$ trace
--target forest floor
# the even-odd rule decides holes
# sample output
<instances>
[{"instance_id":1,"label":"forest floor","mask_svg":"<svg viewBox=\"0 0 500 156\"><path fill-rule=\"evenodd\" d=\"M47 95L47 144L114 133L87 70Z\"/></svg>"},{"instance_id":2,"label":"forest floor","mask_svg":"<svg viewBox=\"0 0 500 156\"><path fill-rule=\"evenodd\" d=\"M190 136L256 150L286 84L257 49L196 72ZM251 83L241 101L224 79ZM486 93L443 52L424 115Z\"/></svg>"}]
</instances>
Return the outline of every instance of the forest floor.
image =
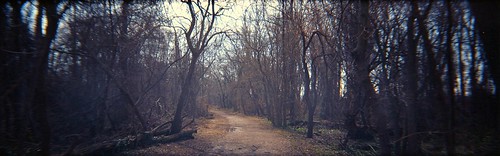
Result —
<instances>
[{"instance_id":1,"label":"forest floor","mask_svg":"<svg viewBox=\"0 0 500 156\"><path fill-rule=\"evenodd\" d=\"M341 150L337 151L330 146L326 146L317 142L317 140L304 138L304 135L281 129L273 128L270 122L264 118L252 116L248 116L222 109L210 108L209 112L214 115L208 118L199 119L195 124L198 130L193 139L166 144L160 144L145 148L124 152L125 155L346 155Z\"/></svg>"}]
</instances>

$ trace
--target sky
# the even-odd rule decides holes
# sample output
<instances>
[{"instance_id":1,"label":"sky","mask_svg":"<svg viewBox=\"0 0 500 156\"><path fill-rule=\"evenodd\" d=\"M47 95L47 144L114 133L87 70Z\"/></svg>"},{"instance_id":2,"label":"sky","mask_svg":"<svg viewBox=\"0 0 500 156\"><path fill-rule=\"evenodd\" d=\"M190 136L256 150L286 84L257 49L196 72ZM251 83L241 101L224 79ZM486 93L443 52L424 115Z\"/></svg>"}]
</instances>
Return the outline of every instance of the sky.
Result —
<instances>
[{"instance_id":1,"label":"sky","mask_svg":"<svg viewBox=\"0 0 500 156\"><path fill-rule=\"evenodd\" d=\"M223 16L217 17L215 26L220 29L224 30L225 29L237 29L241 27L243 22L242 23L243 16L245 9L249 8L254 1L247 1L225 0L215 1L216 5L215 11L222 7L224 8ZM186 18L190 19L190 16L187 4L177 1L167 4L166 3L167 9L167 13L170 17L174 17L173 20L173 25L178 26L183 25L187 27L189 20L188 22ZM206 7L208 1L202 1L203 6ZM197 8L195 11L199 11Z\"/></svg>"},{"instance_id":2,"label":"sky","mask_svg":"<svg viewBox=\"0 0 500 156\"><path fill-rule=\"evenodd\" d=\"M241 29L243 25L243 16L246 10L251 8L252 3L255 3L255 1L249 0L220 0L215 2L216 4L215 9L216 11L222 7L223 11L222 16L216 17L216 20L214 24L215 29L211 32L222 31L235 32ZM182 27L187 28L191 19L190 13L188 7L188 5L179 1L175 1L171 3L165 2L166 13L168 17L172 18L172 26L177 27ZM219 58L216 64L221 64L225 60L227 61L225 54L227 50L232 51L232 47L230 42L228 39L224 39L222 43L223 48L218 48L217 50L213 51L209 48L205 54L206 55L210 53L215 52L215 57ZM202 1L202 6L205 7L207 6L207 1ZM199 9L195 7L195 11L199 12ZM198 25L195 29L199 29ZM213 39L209 45L213 43Z\"/></svg>"}]
</instances>

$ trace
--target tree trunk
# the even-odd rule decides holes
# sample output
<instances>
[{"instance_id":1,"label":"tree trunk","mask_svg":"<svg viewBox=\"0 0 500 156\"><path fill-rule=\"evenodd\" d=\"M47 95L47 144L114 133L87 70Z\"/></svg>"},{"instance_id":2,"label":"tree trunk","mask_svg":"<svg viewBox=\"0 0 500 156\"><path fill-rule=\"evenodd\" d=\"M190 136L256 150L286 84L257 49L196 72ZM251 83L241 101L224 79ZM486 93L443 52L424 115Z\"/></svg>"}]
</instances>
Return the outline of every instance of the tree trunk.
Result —
<instances>
[{"instance_id":1,"label":"tree trunk","mask_svg":"<svg viewBox=\"0 0 500 156\"><path fill-rule=\"evenodd\" d=\"M373 90L369 75L370 74L369 67L370 57L368 50L368 39L370 36L369 31L370 27L369 20L369 1L365 0L359 0L359 22L361 27L358 30L358 34L357 43L355 49L351 52L351 56L354 62L354 70L352 74L352 81L349 87L352 93L355 95L350 109L346 115L345 124L346 128L348 131L348 135L350 138L357 137L356 131L357 131L356 119L359 113L365 109L365 105L369 103L373 100Z\"/></svg>"},{"instance_id":2,"label":"tree trunk","mask_svg":"<svg viewBox=\"0 0 500 156\"><path fill-rule=\"evenodd\" d=\"M446 50L447 56L446 55L447 65L448 88L449 98L449 108L448 131L449 133L447 137L447 146L446 144L447 151L449 156L455 155L455 129L454 131L455 125L455 86L456 76L454 60L453 43L452 44L453 32L453 15L450 1L447 1L446 4L448 12L447 27L447 35L446 40L447 46Z\"/></svg>"},{"instance_id":3,"label":"tree trunk","mask_svg":"<svg viewBox=\"0 0 500 156\"><path fill-rule=\"evenodd\" d=\"M65 152L71 155L112 155L116 154L121 151L128 149L133 149L138 147L142 147L155 144L163 143L168 143L185 139L192 139L194 133L197 133L197 130L189 130L183 131L175 134L164 136L161 134L155 135L157 134L152 134L146 133L138 134L134 136L128 136L124 138L96 143L82 148L71 151Z\"/></svg>"},{"instance_id":4,"label":"tree trunk","mask_svg":"<svg viewBox=\"0 0 500 156\"><path fill-rule=\"evenodd\" d=\"M417 19L418 23L417 27L419 31L420 36L422 37L423 43L423 50L426 54L427 68L429 72L430 97L432 100L432 105L435 105L438 111L436 112L446 112L446 108L445 104L446 100L444 94L445 94L443 88L444 88L443 81L440 76L441 76L441 72L437 69L436 54L434 50L433 44L429 35L429 31L425 24L425 19L427 16L431 7L432 3L427 6L428 8L425 9L424 15L420 15L418 8L418 3L414 2L413 7L418 13ZM447 115L443 114L439 114L439 115L435 122L440 126L445 126L443 127L437 127L440 129L445 129Z\"/></svg>"},{"instance_id":5,"label":"tree trunk","mask_svg":"<svg viewBox=\"0 0 500 156\"><path fill-rule=\"evenodd\" d=\"M184 106L189 102L189 97L191 93L194 77L195 72L198 59L208 44L210 40L213 36L209 36L210 32L213 28L213 25L215 21L215 17L217 16L217 12L214 11L215 1L213 0L209 1L208 5L210 6L211 10L211 15L210 13L211 20L208 26L205 31L205 21L208 16L206 14L201 16L202 20L201 25L201 30L196 34L199 35L197 42L193 42L194 38L191 36L197 22L196 14L191 0L183 1L188 5L191 18L189 29L185 33L185 35L188 47L191 53L191 58L187 75L182 83L180 96L176 106L176 109L171 129L172 133L179 133L182 129L182 115Z\"/></svg>"},{"instance_id":6,"label":"tree trunk","mask_svg":"<svg viewBox=\"0 0 500 156\"><path fill-rule=\"evenodd\" d=\"M309 69L306 58L307 49L305 35L306 34L302 33L302 44L303 48L302 53L302 69L304 73L304 80L303 78L304 84L304 91L303 100L306 105L308 109L308 117L307 132L306 137L308 138L312 138L313 134L313 112L314 112L312 104L310 98L310 78Z\"/></svg>"},{"instance_id":7,"label":"tree trunk","mask_svg":"<svg viewBox=\"0 0 500 156\"><path fill-rule=\"evenodd\" d=\"M184 106L188 103L189 93L191 93L191 86L193 82L194 73L196 69L196 64L199 56L200 56L199 52L195 51L192 51L192 56L188 72L184 80L182 85L180 97L178 102L176 106L176 109L173 122L172 121L172 126L171 130L173 134L178 133L182 130L182 115Z\"/></svg>"},{"instance_id":8,"label":"tree trunk","mask_svg":"<svg viewBox=\"0 0 500 156\"><path fill-rule=\"evenodd\" d=\"M405 66L407 71L408 78L407 83L407 100L408 104L407 111L407 121L408 125L407 130L408 134L413 134L417 132L417 122L416 117L419 104L417 97L418 95L417 91L418 89L418 77L417 40L415 39L414 24L415 17L418 13L416 9L418 6L416 1L412 1L412 6L411 15L408 20L408 35L407 39L408 49L407 62ZM408 138L407 147L403 154L408 155L417 155L420 153L419 140L418 134Z\"/></svg>"},{"instance_id":9,"label":"tree trunk","mask_svg":"<svg viewBox=\"0 0 500 156\"><path fill-rule=\"evenodd\" d=\"M38 124L41 136L41 150L40 155L49 155L50 153L51 132L49 123L47 115L47 84L48 58L50 51L50 46L52 42L56 35L58 27L59 21L59 17L57 13L57 3L46 2L48 3L42 3L43 8L45 9L47 21L45 37L39 41L37 48L38 52L37 58L38 57L37 65L38 69L34 71L36 71L35 76L37 79L35 82L35 87L34 92L35 94L33 102L33 113L36 119L37 124Z\"/></svg>"}]
</instances>

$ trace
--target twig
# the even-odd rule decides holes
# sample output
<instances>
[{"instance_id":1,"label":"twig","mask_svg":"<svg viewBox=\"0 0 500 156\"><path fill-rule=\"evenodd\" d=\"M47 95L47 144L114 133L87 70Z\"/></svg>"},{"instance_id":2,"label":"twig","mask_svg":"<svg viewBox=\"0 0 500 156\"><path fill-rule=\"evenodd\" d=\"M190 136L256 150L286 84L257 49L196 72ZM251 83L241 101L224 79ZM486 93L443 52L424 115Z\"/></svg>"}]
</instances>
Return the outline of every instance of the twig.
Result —
<instances>
[{"instance_id":1,"label":"twig","mask_svg":"<svg viewBox=\"0 0 500 156\"><path fill-rule=\"evenodd\" d=\"M194 123L195 119L194 117L192 120L181 128L181 130L185 128L193 123Z\"/></svg>"}]
</instances>

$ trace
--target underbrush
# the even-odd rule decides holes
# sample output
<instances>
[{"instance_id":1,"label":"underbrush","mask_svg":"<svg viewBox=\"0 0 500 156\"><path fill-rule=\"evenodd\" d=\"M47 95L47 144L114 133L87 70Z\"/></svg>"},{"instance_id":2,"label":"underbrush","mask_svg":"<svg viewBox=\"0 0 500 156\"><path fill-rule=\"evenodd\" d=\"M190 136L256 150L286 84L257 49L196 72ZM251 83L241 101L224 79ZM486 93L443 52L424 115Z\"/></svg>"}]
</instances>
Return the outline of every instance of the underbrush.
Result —
<instances>
[{"instance_id":1,"label":"underbrush","mask_svg":"<svg viewBox=\"0 0 500 156\"><path fill-rule=\"evenodd\" d=\"M370 139L347 139L347 132L339 126L327 121L322 121L320 122L315 122L313 137L312 142L320 145L326 147L327 150L323 151L316 151L321 154L328 155L328 150L332 150L337 152L341 151L347 155L356 155L363 156L378 155L379 147L377 138L373 137ZM497 132L490 130L477 130L473 132L462 129L456 131L455 137L456 141L455 148L456 155L500 155L500 136ZM447 155L446 144L446 132L441 132L429 131L429 132L418 134L421 139L420 144L422 155ZM287 127L287 129L295 133L305 136L307 132L307 122L303 121L297 121ZM392 142L392 155L400 155L403 147L395 145L399 142ZM397 137L393 136L392 141L400 139Z\"/></svg>"}]
</instances>

